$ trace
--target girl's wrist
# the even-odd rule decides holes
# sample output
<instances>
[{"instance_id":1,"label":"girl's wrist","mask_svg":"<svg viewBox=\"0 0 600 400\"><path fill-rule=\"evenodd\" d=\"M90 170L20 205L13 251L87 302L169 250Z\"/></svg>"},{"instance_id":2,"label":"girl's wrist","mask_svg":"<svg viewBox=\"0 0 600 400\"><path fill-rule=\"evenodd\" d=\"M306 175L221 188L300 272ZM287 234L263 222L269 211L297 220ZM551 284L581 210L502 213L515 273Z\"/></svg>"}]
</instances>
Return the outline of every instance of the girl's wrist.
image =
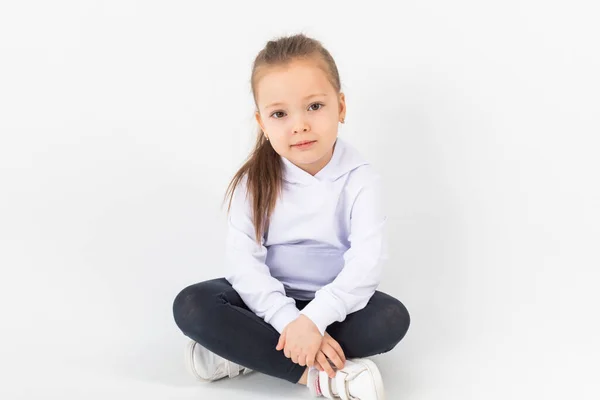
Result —
<instances>
[{"instance_id":1,"label":"girl's wrist","mask_svg":"<svg viewBox=\"0 0 600 400\"><path fill-rule=\"evenodd\" d=\"M303 322L306 326L310 326L313 329L320 333L318 327L310 318L303 314L299 314L301 315L297 318L302 318Z\"/></svg>"}]
</instances>

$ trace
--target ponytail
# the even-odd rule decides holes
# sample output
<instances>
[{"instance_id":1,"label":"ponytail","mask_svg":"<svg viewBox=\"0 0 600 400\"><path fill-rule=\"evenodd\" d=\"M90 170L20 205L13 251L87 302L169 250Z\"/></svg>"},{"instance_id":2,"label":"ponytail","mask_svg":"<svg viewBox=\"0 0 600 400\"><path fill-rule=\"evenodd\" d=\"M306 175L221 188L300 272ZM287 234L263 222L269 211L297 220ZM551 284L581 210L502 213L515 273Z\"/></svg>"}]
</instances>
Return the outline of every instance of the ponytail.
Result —
<instances>
[{"instance_id":1,"label":"ponytail","mask_svg":"<svg viewBox=\"0 0 600 400\"><path fill-rule=\"evenodd\" d=\"M276 204L278 198L281 193L282 183L282 164L281 157L273 148L261 129L259 128L255 145L253 150L243 165L236 173L227 188L224 201L229 200L227 211L229 214L234 192L238 187L244 176L247 176L247 193L250 197L250 201L252 212L252 219L255 229L255 240L259 245L268 225L269 221Z\"/></svg>"}]
</instances>

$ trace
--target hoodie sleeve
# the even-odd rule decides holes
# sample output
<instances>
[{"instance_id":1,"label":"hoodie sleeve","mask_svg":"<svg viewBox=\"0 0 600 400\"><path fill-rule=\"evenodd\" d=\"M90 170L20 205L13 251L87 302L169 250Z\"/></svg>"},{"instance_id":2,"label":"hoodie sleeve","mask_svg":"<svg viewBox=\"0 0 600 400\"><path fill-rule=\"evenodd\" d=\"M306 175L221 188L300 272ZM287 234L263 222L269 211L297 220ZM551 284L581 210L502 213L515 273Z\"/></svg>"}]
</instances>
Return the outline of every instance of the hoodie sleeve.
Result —
<instances>
[{"instance_id":1,"label":"hoodie sleeve","mask_svg":"<svg viewBox=\"0 0 600 400\"><path fill-rule=\"evenodd\" d=\"M381 194L381 177L377 174L373 174L363 185L355 197L351 211L350 230L349 237L350 247L344 254L344 267L332 282L324 286L315 293L315 297L300 313L305 315L315 323L322 335L331 323L344 320L348 314L363 309L374 293L380 282L382 273L382 261L387 259L387 249L385 245L384 231L386 219Z\"/></svg>"},{"instance_id":2,"label":"hoodie sleeve","mask_svg":"<svg viewBox=\"0 0 600 400\"><path fill-rule=\"evenodd\" d=\"M226 242L226 278L250 310L270 324L281 334L286 325L296 319L300 315L293 298L287 297L282 283L271 275L268 267L265 263L267 251L262 238L260 246L254 239L254 226L251 216L251 209L246 192L246 178L244 177L234 192L228 220L228 230Z\"/></svg>"}]
</instances>

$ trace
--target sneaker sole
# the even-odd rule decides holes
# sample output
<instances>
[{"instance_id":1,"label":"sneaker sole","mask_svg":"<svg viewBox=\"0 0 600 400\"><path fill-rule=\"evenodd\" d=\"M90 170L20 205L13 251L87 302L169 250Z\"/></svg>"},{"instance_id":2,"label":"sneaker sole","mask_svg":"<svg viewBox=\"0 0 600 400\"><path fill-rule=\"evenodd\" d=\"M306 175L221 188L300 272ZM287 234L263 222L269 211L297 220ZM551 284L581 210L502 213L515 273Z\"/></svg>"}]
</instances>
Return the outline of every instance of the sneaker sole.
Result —
<instances>
[{"instance_id":1,"label":"sneaker sole","mask_svg":"<svg viewBox=\"0 0 600 400\"><path fill-rule=\"evenodd\" d=\"M375 383L376 397L377 400L385 400L385 393L383 384L383 380L378 368L374 362L370 360L361 358L359 362L365 365L373 377L374 383Z\"/></svg>"},{"instance_id":2,"label":"sneaker sole","mask_svg":"<svg viewBox=\"0 0 600 400\"><path fill-rule=\"evenodd\" d=\"M195 368L194 357L194 349L197 344L197 342L190 340L187 345L185 349L185 354L186 366L190 374L195 377L199 381L207 383L213 381L203 377L199 375Z\"/></svg>"}]
</instances>

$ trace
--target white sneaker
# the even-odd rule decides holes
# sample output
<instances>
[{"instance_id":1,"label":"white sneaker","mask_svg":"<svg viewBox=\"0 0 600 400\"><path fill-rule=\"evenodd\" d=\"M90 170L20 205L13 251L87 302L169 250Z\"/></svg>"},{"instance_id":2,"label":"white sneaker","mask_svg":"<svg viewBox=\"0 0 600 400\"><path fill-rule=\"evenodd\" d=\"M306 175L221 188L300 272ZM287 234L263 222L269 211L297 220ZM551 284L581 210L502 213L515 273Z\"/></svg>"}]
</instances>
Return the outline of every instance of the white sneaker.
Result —
<instances>
[{"instance_id":1,"label":"white sneaker","mask_svg":"<svg viewBox=\"0 0 600 400\"><path fill-rule=\"evenodd\" d=\"M344 368L337 370L334 378L329 378L326 372L320 371L315 368L309 369L308 386L311 394L316 397L322 396L333 399L352 400L384 400L385 396L382 378L380 373L375 363L367 359L356 358L351 360L347 359Z\"/></svg>"},{"instance_id":2,"label":"white sneaker","mask_svg":"<svg viewBox=\"0 0 600 400\"><path fill-rule=\"evenodd\" d=\"M191 339L186 347L185 352L186 364L191 374L199 380L209 382L221 379L227 377L233 378L241 373L244 375L252 372L252 370L234 363L225 359L210 351L201 345Z\"/></svg>"}]
</instances>

